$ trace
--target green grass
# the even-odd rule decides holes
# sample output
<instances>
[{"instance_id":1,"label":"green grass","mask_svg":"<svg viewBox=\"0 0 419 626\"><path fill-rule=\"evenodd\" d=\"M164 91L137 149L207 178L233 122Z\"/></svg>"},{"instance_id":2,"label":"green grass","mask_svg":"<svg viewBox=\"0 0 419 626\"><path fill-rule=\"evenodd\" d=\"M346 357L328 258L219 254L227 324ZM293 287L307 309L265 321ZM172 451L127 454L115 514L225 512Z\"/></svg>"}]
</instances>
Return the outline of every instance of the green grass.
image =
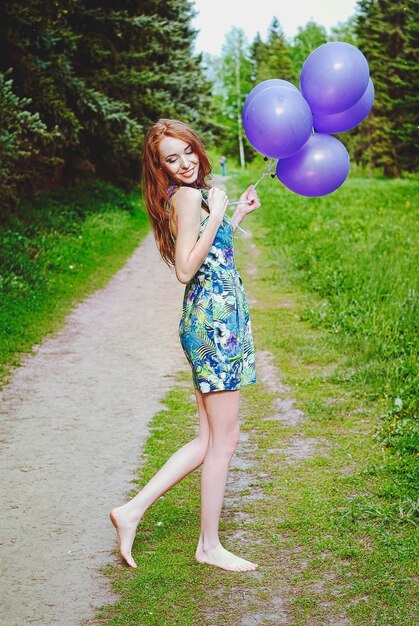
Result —
<instances>
[{"instance_id":1,"label":"green grass","mask_svg":"<svg viewBox=\"0 0 419 626\"><path fill-rule=\"evenodd\" d=\"M418 387L418 215L417 199L419 187L417 179L391 180L349 178L336 193L320 198L303 198L285 189L277 180L265 179L259 187L263 205L254 218L258 223L257 245L269 245L269 267L273 282L284 281L312 293L316 298L310 298L300 315L315 327L324 328L334 334L347 353L347 364L337 375L342 377L342 383L358 387L371 398L383 401L382 426L378 437L405 458L419 452L419 435L417 427ZM259 176L255 162L250 172L235 176L234 185L242 187Z\"/></svg>"},{"instance_id":2,"label":"green grass","mask_svg":"<svg viewBox=\"0 0 419 626\"><path fill-rule=\"evenodd\" d=\"M59 328L72 307L92 291L104 286L116 271L121 268L149 229L148 220L138 193L126 194L109 185L99 182L47 194L42 193L14 213L3 218L0 242L0 384L7 382L11 365L19 365L23 356L47 334Z\"/></svg>"},{"instance_id":3,"label":"green grass","mask_svg":"<svg viewBox=\"0 0 419 626\"><path fill-rule=\"evenodd\" d=\"M315 289L297 263L307 246L300 241L305 235L304 228L291 235L282 231L287 209L290 221L304 218L295 214L310 211L305 201L275 188L276 181L265 181L259 188L264 206L245 221L252 230L260 255L252 260L245 237L235 239L236 260L247 290L257 301L251 312L256 351L271 351L282 380L289 386L297 407L306 414L303 422L292 428L272 418L274 398L262 381L260 360L258 383L241 390L241 429L248 437L248 445L235 454L247 462L242 470L231 470L233 478L226 494L229 498L222 511L220 536L224 546L260 564L259 574L228 573L213 567L196 564L193 557L199 535L199 470L183 480L148 509L139 527L132 555L140 566L135 571L121 565L105 569L122 597L115 605L102 607L97 614L102 623L114 626L121 624L197 626L219 624L235 626L251 616L263 623L274 623L283 607L289 624L296 626L324 626L342 623L354 626L410 626L415 621L417 589L416 559L418 550L417 503L414 487L418 459L407 446L390 448L381 436L383 415L388 409L392 382L364 374L372 352L363 349L369 338L332 322L312 313L326 297ZM195 436L198 420L188 368L162 402L168 407L155 415L130 496L135 494L176 449ZM307 457L289 464L290 448L295 440L320 443ZM378 200L373 181L347 181L348 209L360 186L371 189L371 202ZM235 188L256 179L257 171L231 178L230 198L235 198ZM381 196L389 195L394 181L377 181ZM255 276L245 271L251 264L258 268ZM388 334L387 343L402 335ZM335 257L331 252L329 262L332 267ZM372 371L381 364L369 363ZM245 534L241 542L235 533Z\"/></svg>"}]
</instances>

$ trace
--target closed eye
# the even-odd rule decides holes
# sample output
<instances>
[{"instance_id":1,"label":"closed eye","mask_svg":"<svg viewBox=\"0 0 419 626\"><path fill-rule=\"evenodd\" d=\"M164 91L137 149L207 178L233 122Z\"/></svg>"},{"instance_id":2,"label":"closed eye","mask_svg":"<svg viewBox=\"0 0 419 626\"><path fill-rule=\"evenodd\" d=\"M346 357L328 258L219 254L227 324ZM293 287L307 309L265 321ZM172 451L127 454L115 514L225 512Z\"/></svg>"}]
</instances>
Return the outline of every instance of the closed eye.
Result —
<instances>
[{"instance_id":1,"label":"closed eye","mask_svg":"<svg viewBox=\"0 0 419 626\"><path fill-rule=\"evenodd\" d=\"M184 153L189 155L193 153L194 151L192 146L188 146L184 151ZM171 164L173 164L177 161L178 157L173 157L175 158L167 158L166 161Z\"/></svg>"}]
</instances>

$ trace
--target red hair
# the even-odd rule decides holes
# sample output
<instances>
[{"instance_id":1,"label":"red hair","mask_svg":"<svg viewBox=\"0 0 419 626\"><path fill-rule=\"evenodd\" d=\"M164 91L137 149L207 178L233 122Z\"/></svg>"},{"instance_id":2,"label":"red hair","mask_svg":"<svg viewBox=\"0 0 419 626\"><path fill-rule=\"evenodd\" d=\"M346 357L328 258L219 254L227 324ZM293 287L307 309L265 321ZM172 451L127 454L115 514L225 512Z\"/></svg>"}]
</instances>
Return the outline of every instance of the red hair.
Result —
<instances>
[{"instance_id":1,"label":"red hair","mask_svg":"<svg viewBox=\"0 0 419 626\"><path fill-rule=\"evenodd\" d=\"M211 174L211 165L205 153L204 145L196 133L186 124L178 120L166 119L160 119L150 127L145 138L142 165L142 181L143 195L154 233L155 239L161 256L169 267L174 267L175 245L172 239L169 228L169 215L167 208L169 197L168 190L170 185L181 184L169 176L161 165L158 148L163 137L171 137L183 140L189 144L199 159L199 171L197 181L192 186L199 188L210 188L205 179Z\"/></svg>"}]
</instances>

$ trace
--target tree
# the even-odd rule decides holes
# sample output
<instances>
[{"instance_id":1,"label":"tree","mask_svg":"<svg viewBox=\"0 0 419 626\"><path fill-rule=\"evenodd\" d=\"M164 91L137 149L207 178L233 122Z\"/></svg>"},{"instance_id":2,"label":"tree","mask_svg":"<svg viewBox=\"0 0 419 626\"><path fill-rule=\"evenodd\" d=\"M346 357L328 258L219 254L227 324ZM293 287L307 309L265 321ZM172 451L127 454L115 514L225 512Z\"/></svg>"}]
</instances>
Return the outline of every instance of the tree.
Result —
<instances>
[{"instance_id":1,"label":"tree","mask_svg":"<svg viewBox=\"0 0 419 626\"><path fill-rule=\"evenodd\" d=\"M326 29L311 20L303 27L299 27L298 32L293 39L291 49L291 57L294 68L294 79L297 85L299 84L300 75L303 64L311 52L320 46L327 42L327 36Z\"/></svg>"},{"instance_id":2,"label":"tree","mask_svg":"<svg viewBox=\"0 0 419 626\"><path fill-rule=\"evenodd\" d=\"M128 0L122 3L111 0L104 3L99 0L28 0L23 6L14 0L4 0L0 5L0 72L8 72L13 82L13 92L30 115L37 115L52 139L38 147L45 158L25 159L25 167L32 166L32 175L24 178L35 186L65 180L71 182L80 175L96 175L125 186L133 186L139 179L141 147L146 127L160 117L176 117L191 123L205 134L209 127L206 117L210 101L210 86L200 66L201 56L193 56L192 45L196 32L189 26L194 13L188 0Z\"/></svg>"},{"instance_id":3,"label":"tree","mask_svg":"<svg viewBox=\"0 0 419 626\"><path fill-rule=\"evenodd\" d=\"M254 85L254 65L250 56L249 46L243 30L233 27L226 36L222 51L221 61L219 70L220 98L220 111L225 129L229 131L230 140L224 147L226 152L235 155L239 155L241 166L245 167L245 152L244 133L242 123L242 107L246 97Z\"/></svg>"},{"instance_id":4,"label":"tree","mask_svg":"<svg viewBox=\"0 0 419 626\"><path fill-rule=\"evenodd\" d=\"M338 24L331 28L330 34L328 38L329 41L342 41L348 43L357 47L357 43L356 26L357 22L355 14L343 22L338 22Z\"/></svg>"},{"instance_id":5,"label":"tree","mask_svg":"<svg viewBox=\"0 0 419 626\"><path fill-rule=\"evenodd\" d=\"M415 167L415 155L417 142L418 108L418 33L416 18L418 7L418 0L360 0L358 4L357 31L359 46L369 62L370 71L375 89L375 102L372 112L359 128L356 157L361 163L368 164L370 169L380 166L386 176L399 176L403 170L412 171Z\"/></svg>"},{"instance_id":6,"label":"tree","mask_svg":"<svg viewBox=\"0 0 419 626\"><path fill-rule=\"evenodd\" d=\"M45 155L48 145L54 138L54 134L49 132L37 113L31 113L26 109L30 104L30 100L26 98L19 98L13 91L13 81L0 73L0 126L1 130L0 137L0 206L7 208L16 203L19 191L26 187L28 181L31 177L34 166L54 165L54 160Z\"/></svg>"},{"instance_id":7,"label":"tree","mask_svg":"<svg viewBox=\"0 0 419 626\"><path fill-rule=\"evenodd\" d=\"M203 58L193 55L193 43L196 33L189 25L194 13L188 0L165 0L159 3L148 1L132 0L121 7L121 3L116 1L106 2L106 9L99 0L85 0L74 28L82 36L77 57L77 71L98 89L114 99L121 99L129 104L133 117L145 127L159 117L176 117L202 128L202 114L209 106L211 90L200 65Z\"/></svg>"},{"instance_id":8,"label":"tree","mask_svg":"<svg viewBox=\"0 0 419 626\"><path fill-rule=\"evenodd\" d=\"M290 54L290 47L286 40L281 26L277 18L274 16L268 30L268 35L266 43L262 41L258 33L252 45L252 54L256 67L256 83L275 78L281 78L285 80L292 81L295 75L293 65Z\"/></svg>"}]
</instances>

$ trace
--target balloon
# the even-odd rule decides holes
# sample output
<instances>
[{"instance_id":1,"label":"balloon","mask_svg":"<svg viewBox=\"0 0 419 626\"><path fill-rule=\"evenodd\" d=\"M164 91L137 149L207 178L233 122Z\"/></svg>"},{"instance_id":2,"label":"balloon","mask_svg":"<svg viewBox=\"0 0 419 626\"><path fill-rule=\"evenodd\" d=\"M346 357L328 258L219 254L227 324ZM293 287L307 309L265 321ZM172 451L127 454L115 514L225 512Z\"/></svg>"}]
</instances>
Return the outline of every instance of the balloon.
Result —
<instances>
[{"instance_id":1,"label":"balloon","mask_svg":"<svg viewBox=\"0 0 419 626\"><path fill-rule=\"evenodd\" d=\"M332 114L339 113L353 106L363 95L367 87L369 79L369 69L367 60L360 50L350 44L343 42L329 42L315 49L308 57L303 65L300 77L300 87L303 95L310 105L313 114Z\"/></svg>"},{"instance_id":2,"label":"balloon","mask_svg":"<svg viewBox=\"0 0 419 626\"><path fill-rule=\"evenodd\" d=\"M315 133L299 151L291 157L278 161L276 172L278 179L290 190L302 196L315 197L326 195L334 191L343 184L348 175L350 164L348 152L343 144L336 138L326 134Z\"/></svg>"},{"instance_id":3,"label":"balloon","mask_svg":"<svg viewBox=\"0 0 419 626\"><path fill-rule=\"evenodd\" d=\"M256 94L249 104L244 115L243 124L248 140L255 149L264 155L271 158L286 158L297 152L310 137L312 130L312 114L309 106L298 90L294 90L284 86L279 85L262 90Z\"/></svg>"},{"instance_id":4,"label":"balloon","mask_svg":"<svg viewBox=\"0 0 419 626\"><path fill-rule=\"evenodd\" d=\"M249 104L257 94L267 88L275 86L284 86L294 90L299 93L298 88L291 83L285 80L281 79L270 79L261 82L252 89L247 96L243 105L242 114L242 118L244 118L245 113Z\"/></svg>"},{"instance_id":5,"label":"balloon","mask_svg":"<svg viewBox=\"0 0 419 626\"><path fill-rule=\"evenodd\" d=\"M339 133L347 131L355 127L367 117L372 107L374 100L374 87L370 78L365 92L358 102L350 108L340 113L326 115L318 114L313 114L313 123L315 130L321 133Z\"/></svg>"}]
</instances>

